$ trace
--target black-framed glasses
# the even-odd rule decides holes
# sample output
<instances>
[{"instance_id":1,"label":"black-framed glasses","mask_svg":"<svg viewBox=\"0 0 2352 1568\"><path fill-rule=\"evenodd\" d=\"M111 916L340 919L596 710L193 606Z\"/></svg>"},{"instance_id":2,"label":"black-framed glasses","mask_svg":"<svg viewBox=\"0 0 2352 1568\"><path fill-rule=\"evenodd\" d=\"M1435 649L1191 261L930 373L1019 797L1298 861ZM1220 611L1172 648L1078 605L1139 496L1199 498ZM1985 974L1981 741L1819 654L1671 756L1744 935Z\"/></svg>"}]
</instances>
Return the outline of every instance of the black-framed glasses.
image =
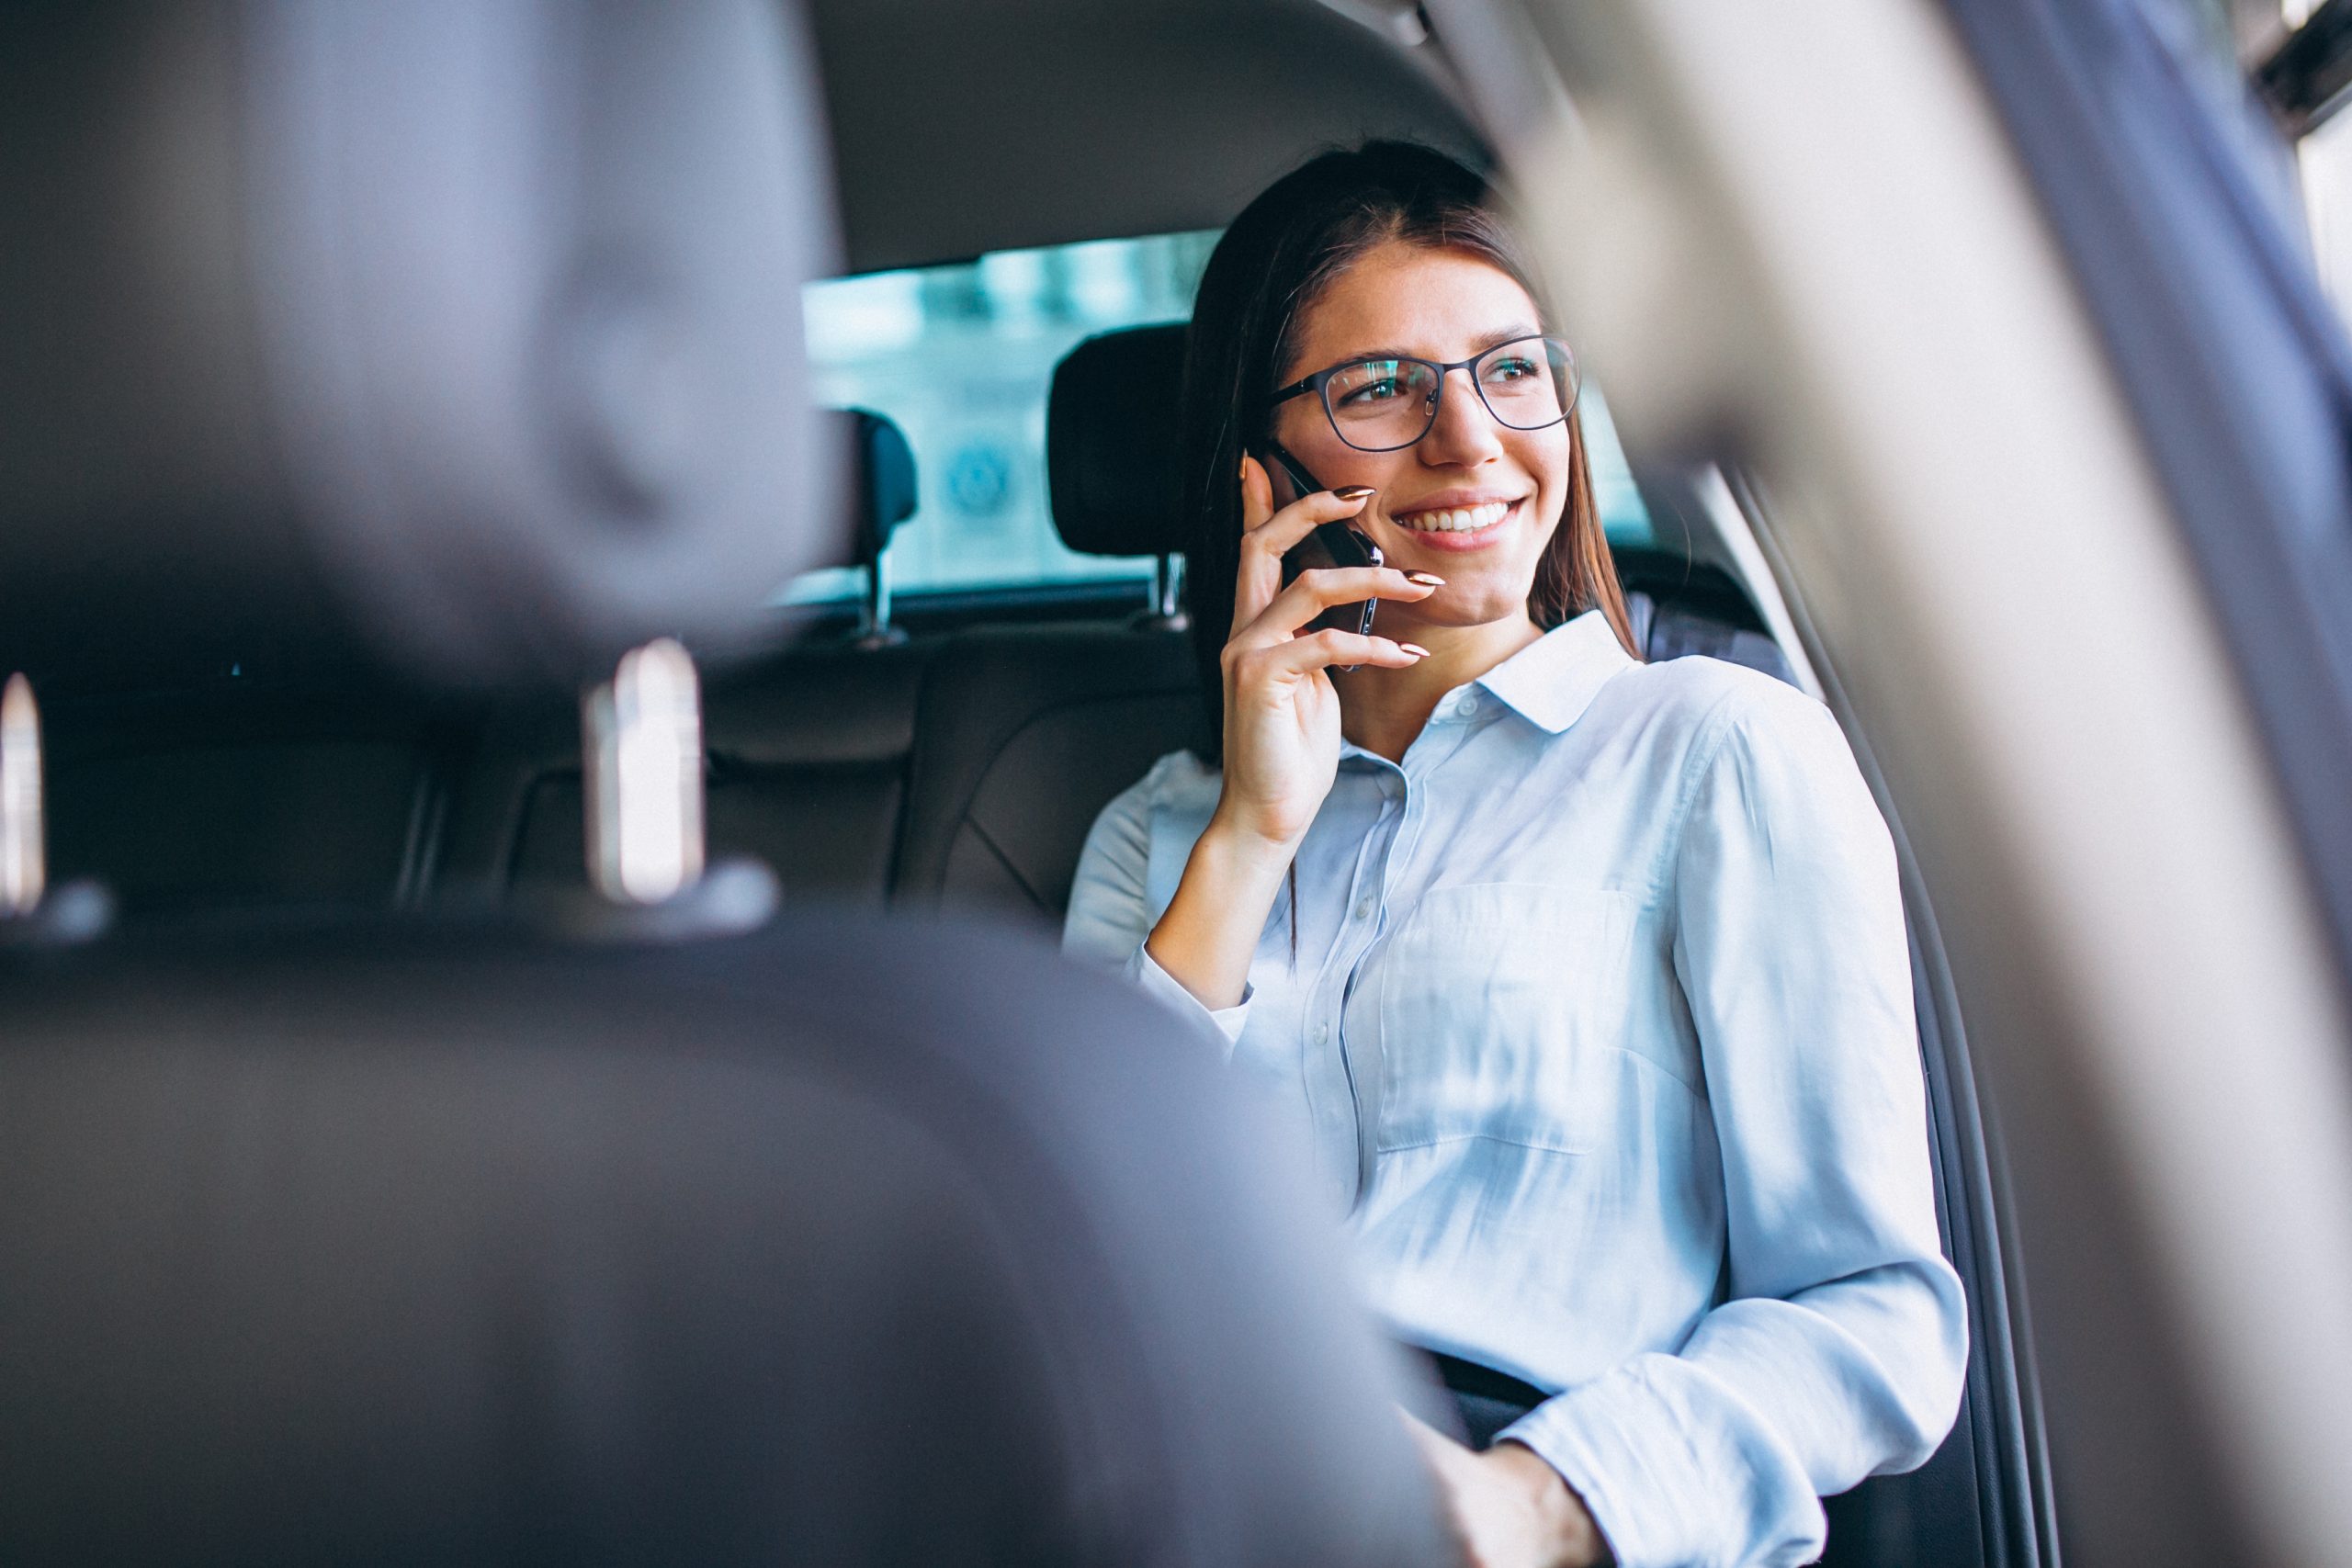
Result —
<instances>
[{"instance_id":1,"label":"black-framed glasses","mask_svg":"<svg viewBox=\"0 0 2352 1568\"><path fill-rule=\"evenodd\" d=\"M1519 431L1542 429L1562 422L1575 406L1580 385L1573 356L1564 341L1547 336L1532 336L1499 344L1463 361L1444 363L1403 356L1357 359L1327 367L1272 393L1269 408L1310 392L1317 395L1338 438L1355 449L1374 452L1397 450L1419 443L1434 423L1449 372L1467 369L1482 403L1499 424Z\"/></svg>"}]
</instances>

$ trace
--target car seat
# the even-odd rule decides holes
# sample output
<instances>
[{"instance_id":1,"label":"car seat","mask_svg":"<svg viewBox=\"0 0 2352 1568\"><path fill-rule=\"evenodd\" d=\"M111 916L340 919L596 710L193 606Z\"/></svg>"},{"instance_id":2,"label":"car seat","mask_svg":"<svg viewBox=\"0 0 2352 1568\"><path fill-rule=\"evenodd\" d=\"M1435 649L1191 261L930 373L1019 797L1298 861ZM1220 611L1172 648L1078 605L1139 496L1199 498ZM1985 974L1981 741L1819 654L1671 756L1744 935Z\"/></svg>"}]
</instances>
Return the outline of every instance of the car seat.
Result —
<instances>
[{"instance_id":1,"label":"car seat","mask_svg":"<svg viewBox=\"0 0 2352 1568\"><path fill-rule=\"evenodd\" d=\"M1386 1403L1396 1386L1276 1147L1185 1027L1031 942L836 915L758 921L691 893L561 933L503 917L259 914L211 908L107 933L23 898L0 934L0 1557L11 1561L1380 1563L1434 1560L1429 1497ZM0 305L15 351L0 366L0 659L13 668L184 662L255 636L466 689L574 686L656 632L741 648L806 547L777 521L827 489L825 453L796 404L799 279L826 264L819 132L793 12L752 0L677 6L213 2L14 6L0 15ZM38 801L11 783L0 806L13 843Z\"/></svg>"}]
</instances>

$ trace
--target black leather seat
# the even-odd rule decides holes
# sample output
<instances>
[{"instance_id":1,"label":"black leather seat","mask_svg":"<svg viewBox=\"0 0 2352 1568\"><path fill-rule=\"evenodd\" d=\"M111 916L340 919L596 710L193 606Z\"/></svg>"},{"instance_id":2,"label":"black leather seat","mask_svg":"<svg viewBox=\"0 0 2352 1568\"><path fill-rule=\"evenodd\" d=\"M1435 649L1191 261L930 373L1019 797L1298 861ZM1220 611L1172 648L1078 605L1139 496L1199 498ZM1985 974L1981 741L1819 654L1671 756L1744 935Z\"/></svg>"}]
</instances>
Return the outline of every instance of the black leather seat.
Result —
<instances>
[{"instance_id":1,"label":"black leather seat","mask_svg":"<svg viewBox=\"0 0 2352 1568\"><path fill-rule=\"evenodd\" d=\"M830 914L793 916L741 940L592 951L479 928L214 931L118 941L6 970L6 1049L0 1061L0 1236L15 1281L0 1297L0 1555L13 1562L639 1562L1069 1564L1408 1564L1440 1561L1332 1241L1282 1196L1287 1176L1196 1042L1105 980L1071 973L1035 944Z\"/></svg>"},{"instance_id":2,"label":"black leather seat","mask_svg":"<svg viewBox=\"0 0 2352 1568\"><path fill-rule=\"evenodd\" d=\"M1188 635L1145 615L1131 623L980 629L948 640L923 688L910 780L909 825L893 896L906 906L985 908L1057 927L1084 838L1101 807L1141 776L1157 756L1203 739L1204 712ZM1176 324L1103 334L1079 345L1057 367L1048 400L1047 459L1054 524L1065 546L1084 554L1127 557L1181 551L1173 439L1184 327Z\"/></svg>"},{"instance_id":3,"label":"black leather seat","mask_svg":"<svg viewBox=\"0 0 2352 1568\"><path fill-rule=\"evenodd\" d=\"M953 637L933 660L922 694L910 786L909 825L899 861L896 897L903 906L980 908L1057 927L1086 833L1102 807L1141 776L1159 755L1201 739L1204 712L1189 641L1182 632L1084 624L1060 626L984 628Z\"/></svg>"},{"instance_id":4,"label":"black leather seat","mask_svg":"<svg viewBox=\"0 0 2352 1568\"><path fill-rule=\"evenodd\" d=\"M718 671L707 682L704 726L707 769L707 829L713 855L749 855L775 869L790 897L877 908L885 901L900 837L919 688L934 640L804 643ZM581 886L584 879L579 715L570 702L532 699L508 704L486 721L457 793L458 804L437 869L438 892L446 900L477 902ZM917 504L913 457L899 427L881 416L854 410L829 413L825 422L852 449L844 516L819 563L874 568Z\"/></svg>"},{"instance_id":5,"label":"black leather seat","mask_svg":"<svg viewBox=\"0 0 2352 1568\"><path fill-rule=\"evenodd\" d=\"M308 658L289 667L234 657L197 670L175 659L116 677L132 690L73 690L81 671L66 667L44 682L53 867L60 879L96 879L132 918L224 906L400 908L584 883L577 707L569 698L536 694L498 701L420 692L345 660ZM751 855L789 871L794 893L878 907L888 885L899 833L917 692L927 645L813 646L720 672L707 692L708 833L716 853ZM915 506L912 457L895 423L866 412L835 412L826 422L854 449L834 558L870 567Z\"/></svg>"},{"instance_id":6,"label":"black leather seat","mask_svg":"<svg viewBox=\"0 0 2352 1568\"><path fill-rule=\"evenodd\" d=\"M91 878L106 885L132 918L224 906L413 907L424 897L438 852L437 835L473 743L477 705L428 699L361 678L274 673L267 665L191 682L175 671L137 691L51 695L45 703L51 868L60 880Z\"/></svg>"},{"instance_id":7,"label":"black leather seat","mask_svg":"<svg viewBox=\"0 0 2352 1568\"><path fill-rule=\"evenodd\" d=\"M1387 1404L1397 1391L1304 1196L1194 1037L1118 987L1001 934L817 913L710 937L745 908L695 891L540 931L511 919L246 917L218 908L81 942L40 908L0 925L0 1562L1406 1564L1439 1559L1428 1491ZM824 449L780 391L800 353L798 286L826 251L802 39L767 0L633 7L516 0L464 10L301 0L164 6L92 3L0 10L0 253L27 286L0 303L38 321L0 361L0 670L140 647L166 660L263 624L343 644L421 680L572 691L656 632L734 647L758 626L761 593L808 558L777 517L827 477ZM28 824L12 749L0 829Z\"/></svg>"}]
</instances>

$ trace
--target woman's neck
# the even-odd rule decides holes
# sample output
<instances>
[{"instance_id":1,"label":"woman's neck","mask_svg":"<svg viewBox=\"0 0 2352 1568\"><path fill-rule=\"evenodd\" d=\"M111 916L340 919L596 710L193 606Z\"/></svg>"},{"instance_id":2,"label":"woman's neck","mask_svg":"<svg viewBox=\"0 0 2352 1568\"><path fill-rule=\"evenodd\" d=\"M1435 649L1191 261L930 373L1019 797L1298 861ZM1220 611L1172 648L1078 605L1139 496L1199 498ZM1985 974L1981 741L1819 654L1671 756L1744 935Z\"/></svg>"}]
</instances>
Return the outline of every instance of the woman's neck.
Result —
<instances>
[{"instance_id":1,"label":"woman's neck","mask_svg":"<svg viewBox=\"0 0 2352 1568\"><path fill-rule=\"evenodd\" d=\"M1439 700L1451 689L1480 677L1544 635L1532 620L1523 615L1469 626L1375 626L1378 632L1419 643L1430 655L1408 669L1365 669L1333 676L1342 710L1342 731L1348 741L1396 762L1426 726Z\"/></svg>"}]
</instances>

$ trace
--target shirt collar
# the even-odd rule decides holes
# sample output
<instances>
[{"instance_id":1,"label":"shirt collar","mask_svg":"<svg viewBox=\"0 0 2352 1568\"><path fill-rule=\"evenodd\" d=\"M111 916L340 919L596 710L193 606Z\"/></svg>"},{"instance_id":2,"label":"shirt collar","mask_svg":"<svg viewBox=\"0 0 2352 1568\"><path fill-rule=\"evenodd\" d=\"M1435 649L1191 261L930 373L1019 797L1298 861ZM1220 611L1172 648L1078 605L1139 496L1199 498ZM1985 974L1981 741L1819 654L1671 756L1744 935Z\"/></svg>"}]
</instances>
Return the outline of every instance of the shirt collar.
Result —
<instances>
[{"instance_id":1,"label":"shirt collar","mask_svg":"<svg viewBox=\"0 0 2352 1568\"><path fill-rule=\"evenodd\" d=\"M1554 628L1477 679L1477 682L1510 707L1547 732L1559 734L1578 719L1608 681L1634 664L1603 614L1598 609L1587 612Z\"/></svg>"}]
</instances>

